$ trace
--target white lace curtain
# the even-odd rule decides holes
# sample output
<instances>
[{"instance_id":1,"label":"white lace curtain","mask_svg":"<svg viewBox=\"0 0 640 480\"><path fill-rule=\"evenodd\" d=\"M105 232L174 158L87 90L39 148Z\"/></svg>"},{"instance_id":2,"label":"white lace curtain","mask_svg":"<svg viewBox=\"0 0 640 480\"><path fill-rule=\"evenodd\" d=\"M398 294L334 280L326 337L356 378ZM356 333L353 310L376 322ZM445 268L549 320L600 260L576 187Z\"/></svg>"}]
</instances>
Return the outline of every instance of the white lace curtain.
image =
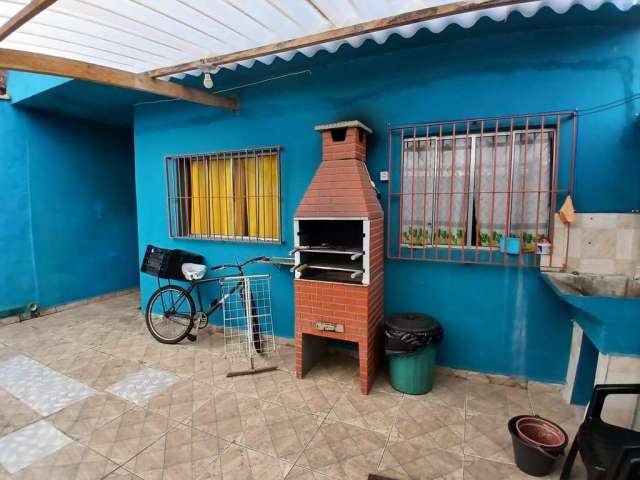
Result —
<instances>
[{"instance_id":1,"label":"white lace curtain","mask_svg":"<svg viewBox=\"0 0 640 480\"><path fill-rule=\"evenodd\" d=\"M522 237L525 245L534 245L537 237L546 235L549 212L552 132L516 132L493 135L461 137L455 140L455 153L452 138L436 138L409 140L404 145L401 207L403 244L417 246L431 244L476 245L468 229L470 215L475 222L480 246L496 246L503 235ZM471 181L471 169L475 169L475 182Z\"/></svg>"}]
</instances>

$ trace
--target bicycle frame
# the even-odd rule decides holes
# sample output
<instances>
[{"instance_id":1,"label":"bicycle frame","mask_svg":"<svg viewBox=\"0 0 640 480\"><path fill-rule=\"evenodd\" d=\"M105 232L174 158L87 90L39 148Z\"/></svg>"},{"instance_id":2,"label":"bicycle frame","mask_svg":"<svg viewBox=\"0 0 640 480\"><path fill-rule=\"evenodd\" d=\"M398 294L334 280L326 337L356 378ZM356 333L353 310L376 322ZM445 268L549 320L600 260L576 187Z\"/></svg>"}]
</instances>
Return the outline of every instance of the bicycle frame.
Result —
<instances>
[{"instance_id":1,"label":"bicycle frame","mask_svg":"<svg viewBox=\"0 0 640 480\"><path fill-rule=\"evenodd\" d=\"M242 266L237 267L238 272L233 275L213 277L204 278L197 280L193 280L189 281L189 286L185 289L187 294L193 298L193 292L195 289L197 296L198 308L196 313L203 313L208 317L220 307L226 298L234 294L237 290L237 289L242 287L242 282L238 282L238 286L220 298L214 299L206 311L203 306L202 297L200 286L208 283L219 282L225 278L238 276L243 276L244 272ZM186 299L182 298L179 303L172 306L176 311L185 300ZM158 277L158 284L160 287L160 280ZM171 285L171 280L168 280L168 284Z\"/></svg>"}]
</instances>

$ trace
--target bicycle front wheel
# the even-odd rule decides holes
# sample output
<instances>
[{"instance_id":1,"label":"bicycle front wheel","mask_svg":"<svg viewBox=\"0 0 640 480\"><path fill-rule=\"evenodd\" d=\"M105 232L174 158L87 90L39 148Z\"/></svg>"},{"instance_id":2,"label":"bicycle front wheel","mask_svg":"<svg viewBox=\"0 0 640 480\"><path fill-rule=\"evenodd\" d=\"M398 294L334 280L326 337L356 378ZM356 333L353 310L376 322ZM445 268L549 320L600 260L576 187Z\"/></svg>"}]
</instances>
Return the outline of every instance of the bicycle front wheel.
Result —
<instances>
[{"instance_id":1,"label":"bicycle front wheel","mask_svg":"<svg viewBox=\"0 0 640 480\"><path fill-rule=\"evenodd\" d=\"M193 327L195 314L195 304L190 294L182 287L175 285L165 285L154 292L148 301L145 314L146 324L151 334L157 341L167 344L176 344L183 340L189 333Z\"/></svg>"}]
</instances>

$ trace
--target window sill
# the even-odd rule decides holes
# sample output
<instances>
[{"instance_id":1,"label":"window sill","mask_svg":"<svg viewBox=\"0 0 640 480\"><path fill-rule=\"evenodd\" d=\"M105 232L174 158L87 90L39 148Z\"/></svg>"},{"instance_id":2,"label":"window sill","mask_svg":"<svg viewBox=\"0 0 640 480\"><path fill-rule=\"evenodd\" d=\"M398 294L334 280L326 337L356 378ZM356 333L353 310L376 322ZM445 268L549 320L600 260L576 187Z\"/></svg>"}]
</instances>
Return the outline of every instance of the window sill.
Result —
<instances>
[{"instance_id":1,"label":"window sill","mask_svg":"<svg viewBox=\"0 0 640 480\"><path fill-rule=\"evenodd\" d=\"M280 239L263 239L252 237L244 237L222 236L211 237L205 236L191 235L193 236L175 236L170 238L177 240L194 240L229 243L244 243L259 244L278 245L285 243Z\"/></svg>"}]
</instances>

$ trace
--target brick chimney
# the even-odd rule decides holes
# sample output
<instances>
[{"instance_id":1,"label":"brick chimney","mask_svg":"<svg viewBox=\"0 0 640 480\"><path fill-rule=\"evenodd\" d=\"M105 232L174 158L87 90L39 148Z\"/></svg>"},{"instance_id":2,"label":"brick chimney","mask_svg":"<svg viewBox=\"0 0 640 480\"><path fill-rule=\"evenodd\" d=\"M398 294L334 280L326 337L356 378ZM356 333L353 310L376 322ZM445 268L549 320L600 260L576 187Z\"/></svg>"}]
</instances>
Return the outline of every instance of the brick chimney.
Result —
<instances>
[{"instance_id":1,"label":"brick chimney","mask_svg":"<svg viewBox=\"0 0 640 480\"><path fill-rule=\"evenodd\" d=\"M315 130L321 132L323 145L322 161L294 216L301 218L332 218L363 217L369 219L381 218L383 213L366 166L366 153L367 135L373 131L359 121L346 121L332 124L315 126Z\"/></svg>"}]
</instances>

